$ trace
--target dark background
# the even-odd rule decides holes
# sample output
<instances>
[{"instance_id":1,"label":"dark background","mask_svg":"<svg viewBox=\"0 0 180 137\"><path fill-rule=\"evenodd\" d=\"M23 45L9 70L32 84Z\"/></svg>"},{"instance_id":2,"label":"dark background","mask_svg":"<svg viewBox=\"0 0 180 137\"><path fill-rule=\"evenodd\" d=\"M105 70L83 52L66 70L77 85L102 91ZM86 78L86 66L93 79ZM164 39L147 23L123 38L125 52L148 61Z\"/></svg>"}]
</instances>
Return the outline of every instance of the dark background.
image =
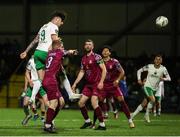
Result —
<instances>
[{"instance_id":1,"label":"dark background","mask_svg":"<svg viewBox=\"0 0 180 137\"><path fill-rule=\"evenodd\" d=\"M63 26L60 29L59 35L63 40L66 49L73 48L79 50L80 54L78 57L72 58L70 56L70 64L79 64L80 58L82 54L83 41L89 38L95 42L95 47L97 50L105 44L109 44L114 49L116 58L119 59L126 72L129 88L136 83L136 71L142 66L151 62L153 55L159 52L163 54L164 60L164 64L168 69L172 79L172 82L165 83L167 91L167 97L176 96L175 103L178 106L179 91L177 91L180 67L180 24L179 20L180 14L180 1L176 0L98 0L28 0L6 0L0 1L0 42L0 84L1 90L4 85L8 85L17 78L11 79L12 75L19 74L23 74L27 59L23 61L19 59L19 55L28 45L38 32L41 26L49 21L49 15L55 10L64 10L68 15L67 19ZM161 15L166 16L170 23L164 28L158 28L155 24L156 18ZM130 90L135 92L138 88ZM75 78L70 78L72 83ZM7 95L6 106L8 101Z\"/></svg>"}]
</instances>

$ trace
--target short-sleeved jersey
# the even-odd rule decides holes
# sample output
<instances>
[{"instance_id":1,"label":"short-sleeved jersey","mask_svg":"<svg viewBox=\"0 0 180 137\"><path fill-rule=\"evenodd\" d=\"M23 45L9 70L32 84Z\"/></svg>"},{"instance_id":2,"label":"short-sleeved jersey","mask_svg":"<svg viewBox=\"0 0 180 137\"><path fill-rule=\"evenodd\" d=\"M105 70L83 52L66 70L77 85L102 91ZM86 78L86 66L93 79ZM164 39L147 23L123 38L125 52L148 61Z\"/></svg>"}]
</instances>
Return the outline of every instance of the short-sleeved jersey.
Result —
<instances>
[{"instance_id":1,"label":"short-sleeved jersey","mask_svg":"<svg viewBox=\"0 0 180 137\"><path fill-rule=\"evenodd\" d=\"M34 57L31 57L28 62L26 66L26 69L30 71L31 75L31 80L33 81L38 80L38 76L37 72L34 61Z\"/></svg>"},{"instance_id":2,"label":"short-sleeved jersey","mask_svg":"<svg viewBox=\"0 0 180 137\"><path fill-rule=\"evenodd\" d=\"M139 81L141 78L141 72L146 71L148 71L147 78L144 86L147 87L149 87L153 89L153 90L157 90L159 85L160 79L160 78L164 76L166 77L170 77L168 72L166 68L166 66L165 68L162 64L159 68L155 68L154 65L155 64L149 64L143 67L144 68L139 69L137 75Z\"/></svg>"},{"instance_id":3,"label":"short-sleeved jersey","mask_svg":"<svg viewBox=\"0 0 180 137\"><path fill-rule=\"evenodd\" d=\"M121 69L121 65L120 65L119 61L113 58L111 58L111 59L105 62L105 64L107 72L106 77L104 83L104 88L109 88L107 87L111 88L109 87L114 87L113 84L113 83L118 77L120 72L118 71Z\"/></svg>"},{"instance_id":4,"label":"short-sleeved jersey","mask_svg":"<svg viewBox=\"0 0 180 137\"><path fill-rule=\"evenodd\" d=\"M94 84L99 82L101 78L101 67L100 69L99 64L103 62L102 58L99 54L93 53L89 54L91 55L85 55L82 57L81 64L81 70L82 68L85 72L85 78L87 82L87 84Z\"/></svg>"},{"instance_id":5,"label":"short-sleeved jersey","mask_svg":"<svg viewBox=\"0 0 180 137\"><path fill-rule=\"evenodd\" d=\"M54 80L53 82L53 79L56 80L56 76L57 74L61 69L62 62L62 58L64 54L64 52L62 50L58 49L54 50L52 50L48 52L48 56L46 60L45 76L43 81L48 80L46 79L50 79L49 84L53 84Z\"/></svg>"},{"instance_id":6,"label":"short-sleeved jersey","mask_svg":"<svg viewBox=\"0 0 180 137\"><path fill-rule=\"evenodd\" d=\"M51 35L55 34L58 35L58 26L54 24L51 22L50 22L46 24L41 27L38 33L39 37L39 40L38 45L36 49L43 51L49 52L48 51L48 49L52 43L52 40Z\"/></svg>"}]
</instances>

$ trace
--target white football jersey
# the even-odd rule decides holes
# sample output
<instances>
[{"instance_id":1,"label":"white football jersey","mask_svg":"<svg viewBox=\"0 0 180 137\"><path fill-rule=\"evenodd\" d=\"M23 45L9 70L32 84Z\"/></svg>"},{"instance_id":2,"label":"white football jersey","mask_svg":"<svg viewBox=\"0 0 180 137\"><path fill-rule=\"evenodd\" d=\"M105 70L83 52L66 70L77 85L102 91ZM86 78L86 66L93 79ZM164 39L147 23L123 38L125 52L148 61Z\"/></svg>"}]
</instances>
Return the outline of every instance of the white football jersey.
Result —
<instances>
[{"instance_id":1,"label":"white football jersey","mask_svg":"<svg viewBox=\"0 0 180 137\"><path fill-rule=\"evenodd\" d=\"M165 68L162 64L159 68L155 68L154 65L155 64L149 64L147 65L142 68L138 70L137 75L139 81L141 78L141 72L146 71L148 71L147 78L144 86L152 88L153 90L157 90L159 85L160 79L161 78L164 76L168 79L166 80L170 80L170 77L168 72L166 68L166 66Z\"/></svg>"},{"instance_id":2,"label":"white football jersey","mask_svg":"<svg viewBox=\"0 0 180 137\"><path fill-rule=\"evenodd\" d=\"M38 45L36 49L43 51L48 52L48 49L52 43L52 40L51 35L54 34L58 35L58 26L54 24L51 22L48 23L44 25L41 28L38 33L39 37L39 40Z\"/></svg>"},{"instance_id":3,"label":"white football jersey","mask_svg":"<svg viewBox=\"0 0 180 137\"><path fill-rule=\"evenodd\" d=\"M26 66L26 70L27 69L30 71L31 75L31 80L33 81L38 80L38 75L35 65L34 61L34 57L31 57L28 62Z\"/></svg>"}]
</instances>

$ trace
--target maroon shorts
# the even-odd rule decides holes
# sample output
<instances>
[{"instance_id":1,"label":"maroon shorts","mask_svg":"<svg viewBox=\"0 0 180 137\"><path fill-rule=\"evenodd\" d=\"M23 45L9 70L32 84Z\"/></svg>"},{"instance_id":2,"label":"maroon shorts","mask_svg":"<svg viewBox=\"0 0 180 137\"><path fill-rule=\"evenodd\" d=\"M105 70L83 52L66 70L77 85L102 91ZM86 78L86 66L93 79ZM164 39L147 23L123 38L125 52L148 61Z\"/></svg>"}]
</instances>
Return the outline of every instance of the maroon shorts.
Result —
<instances>
[{"instance_id":1,"label":"maroon shorts","mask_svg":"<svg viewBox=\"0 0 180 137\"><path fill-rule=\"evenodd\" d=\"M61 93L58 87L59 86L55 84L53 85L49 85L43 88L45 88L47 92L48 101L49 100L58 99L63 96L61 94Z\"/></svg>"},{"instance_id":2,"label":"maroon shorts","mask_svg":"<svg viewBox=\"0 0 180 137\"><path fill-rule=\"evenodd\" d=\"M100 96L100 97L104 98L108 98L115 97L115 98L119 96L123 96L123 95L119 87L113 88L109 89L111 88L105 88L104 86L103 92L99 92L101 93Z\"/></svg>"},{"instance_id":3,"label":"maroon shorts","mask_svg":"<svg viewBox=\"0 0 180 137\"><path fill-rule=\"evenodd\" d=\"M86 96L90 97L94 95L95 96L99 96L101 91L97 88L97 84L95 85L85 85L82 91L82 94Z\"/></svg>"}]
</instances>

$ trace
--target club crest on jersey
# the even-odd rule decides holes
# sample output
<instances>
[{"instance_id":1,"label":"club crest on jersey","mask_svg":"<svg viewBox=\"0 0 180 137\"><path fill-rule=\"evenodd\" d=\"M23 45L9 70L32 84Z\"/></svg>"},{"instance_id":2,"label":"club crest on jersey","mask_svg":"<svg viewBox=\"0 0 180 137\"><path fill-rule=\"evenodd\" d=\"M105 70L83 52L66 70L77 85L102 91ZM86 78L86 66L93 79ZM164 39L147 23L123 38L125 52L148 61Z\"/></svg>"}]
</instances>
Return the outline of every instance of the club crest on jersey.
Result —
<instances>
[{"instance_id":1,"label":"club crest on jersey","mask_svg":"<svg viewBox=\"0 0 180 137\"><path fill-rule=\"evenodd\" d=\"M112 69L112 65L110 65L109 68Z\"/></svg>"},{"instance_id":2,"label":"club crest on jersey","mask_svg":"<svg viewBox=\"0 0 180 137\"><path fill-rule=\"evenodd\" d=\"M89 64L92 64L92 60L89 60Z\"/></svg>"}]
</instances>

